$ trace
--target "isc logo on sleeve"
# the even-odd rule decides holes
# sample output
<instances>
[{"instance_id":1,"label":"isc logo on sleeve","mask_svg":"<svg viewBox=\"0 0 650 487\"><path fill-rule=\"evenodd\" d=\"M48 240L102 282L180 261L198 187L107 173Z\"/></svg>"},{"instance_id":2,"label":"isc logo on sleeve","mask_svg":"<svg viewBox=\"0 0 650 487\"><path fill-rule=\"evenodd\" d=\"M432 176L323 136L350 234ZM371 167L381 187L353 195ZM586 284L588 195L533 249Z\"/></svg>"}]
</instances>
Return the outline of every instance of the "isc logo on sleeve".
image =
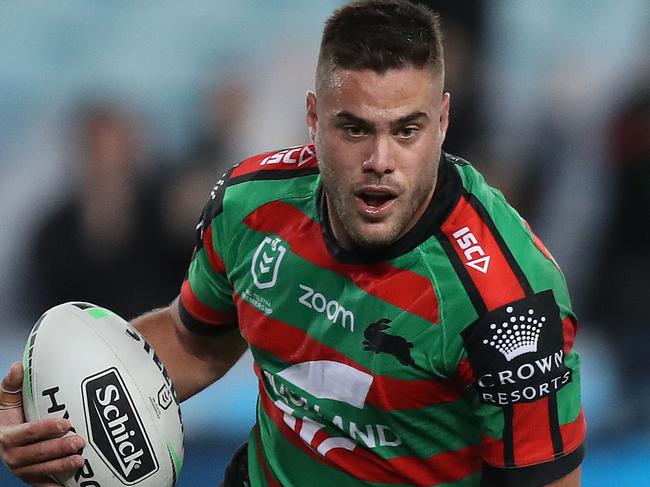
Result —
<instances>
[{"instance_id":1,"label":"isc logo on sleeve","mask_svg":"<svg viewBox=\"0 0 650 487\"><path fill-rule=\"evenodd\" d=\"M306 145L283 150L266 157L261 161L259 165L262 166L280 164L297 164L298 168L311 161L316 157L313 147Z\"/></svg>"},{"instance_id":2,"label":"isc logo on sleeve","mask_svg":"<svg viewBox=\"0 0 650 487\"><path fill-rule=\"evenodd\" d=\"M490 261L490 257L479 244L477 239L467 226L466 226L451 234L460 248L463 252L466 265L486 274L488 270Z\"/></svg>"}]
</instances>

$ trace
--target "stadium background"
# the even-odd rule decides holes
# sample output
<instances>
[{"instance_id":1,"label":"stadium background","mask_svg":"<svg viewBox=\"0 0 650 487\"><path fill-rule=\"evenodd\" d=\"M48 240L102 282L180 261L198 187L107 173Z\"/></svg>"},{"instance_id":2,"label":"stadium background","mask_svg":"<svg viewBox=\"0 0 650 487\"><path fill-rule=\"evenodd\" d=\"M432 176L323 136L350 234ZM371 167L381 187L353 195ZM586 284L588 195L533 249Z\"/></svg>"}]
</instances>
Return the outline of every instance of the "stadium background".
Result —
<instances>
[{"instance_id":1,"label":"stadium background","mask_svg":"<svg viewBox=\"0 0 650 487\"><path fill-rule=\"evenodd\" d=\"M5 2L0 17L0 299L3 321L0 327L0 371L20 356L23 341L41 311L75 291L74 299L93 301L129 316L171 299L190 252L194 219L222 167L251 153L302 143L307 136L303 120L305 90L310 89L322 22L341 1L188 0L183 2L62 0L58 2ZM470 159L514 202L549 247L565 271L581 323L577 346L583 357L584 402L589 426L588 456L584 467L583 486L650 486L650 389L648 377L650 249L650 63L648 30L650 10L647 0L490 0L429 1L441 9L446 35L448 82L454 108L446 149ZM246 356L225 379L185 404L187 454L180 486L216 486L231 451L244 439L253 421L256 393L249 360ZM84 226L67 201L75 208L93 207L91 194L102 194L105 208L112 208L110 198L132 205L116 205L136 224L114 227L111 211L87 210L105 219L98 228ZM114 238L114 249L53 244L71 233L74 227L86 240ZM20 486L1 466L0 486ZM97 286L74 287L87 278ZM118 286L131 294L110 293Z\"/></svg>"}]
</instances>

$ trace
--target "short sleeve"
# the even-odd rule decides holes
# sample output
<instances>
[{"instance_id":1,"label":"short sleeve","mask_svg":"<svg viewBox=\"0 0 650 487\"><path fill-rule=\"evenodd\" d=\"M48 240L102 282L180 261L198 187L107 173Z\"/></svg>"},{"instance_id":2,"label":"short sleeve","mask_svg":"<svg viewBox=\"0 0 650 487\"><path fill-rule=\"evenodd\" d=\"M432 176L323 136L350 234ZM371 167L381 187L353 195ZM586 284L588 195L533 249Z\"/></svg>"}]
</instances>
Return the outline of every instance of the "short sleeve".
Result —
<instances>
[{"instance_id":1,"label":"short sleeve","mask_svg":"<svg viewBox=\"0 0 650 487\"><path fill-rule=\"evenodd\" d=\"M483 485L500 487L544 485L560 478L574 470L582 462L585 425L580 396L580 359L573 347L576 325L575 317L571 314L563 316L551 289L521 298L489 311L461 332L464 351L470 370L470 399L480 426L481 443L480 450L484 462Z\"/></svg>"},{"instance_id":2,"label":"short sleeve","mask_svg":"<svg viewBox=\"0 0 650 487\"><path fill-rule=\"evenodd\" d=\"M225 265L220 248L227 239L223 229L223 201L230 170L215 185L197 223L194 252L185 278L182 284L180 295L180 310L181 318L186 327L197 333L210 335L228 331L237 326L236 310L232 297L233 289L228 279Z\"/></svg>"}]
</instances>

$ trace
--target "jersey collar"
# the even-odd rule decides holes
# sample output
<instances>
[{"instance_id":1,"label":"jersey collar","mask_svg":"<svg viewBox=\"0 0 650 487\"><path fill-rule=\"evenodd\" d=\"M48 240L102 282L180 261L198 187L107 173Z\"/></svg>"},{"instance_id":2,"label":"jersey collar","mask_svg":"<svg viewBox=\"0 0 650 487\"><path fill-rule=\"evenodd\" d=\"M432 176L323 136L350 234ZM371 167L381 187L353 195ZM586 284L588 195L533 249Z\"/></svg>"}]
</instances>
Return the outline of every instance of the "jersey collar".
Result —
<instances>
[{"instance_id":1,"label":"jersey collar","mask_svg":"<svg viewBox=\"0 0 650 487\"><path fill-rule=\"evenodd\" d=\"M459 174L455 170L448 154L442 152L438 169L438 174L434 194L427 208L420 219L411 230L396 241L388 246L370 251L366 249L345 249L340 247L333 234L329 219L325 193L321 183L317 194L320 220L323 237L327 247L332 256L340 262L352 264L356 263L363 264L379 262L394 259L409 252L415 248L435 234L451 212L461 195L462 185Z\"/></svg>"}]
</instances>

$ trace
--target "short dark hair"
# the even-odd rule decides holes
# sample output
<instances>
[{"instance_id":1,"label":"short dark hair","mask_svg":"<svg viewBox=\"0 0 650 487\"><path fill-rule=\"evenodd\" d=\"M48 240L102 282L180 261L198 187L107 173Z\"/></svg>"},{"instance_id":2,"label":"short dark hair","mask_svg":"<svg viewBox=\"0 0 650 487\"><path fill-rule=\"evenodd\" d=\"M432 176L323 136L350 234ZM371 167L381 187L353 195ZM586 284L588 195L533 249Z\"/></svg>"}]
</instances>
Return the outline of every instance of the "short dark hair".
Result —
<instances>
[{"instance_id":1,"label":"short dark hair","mask_svg":"<svg viewBox=\"0 0 650 487\"><path fill-rule=\"evenodd\" d=\"M321 43L317 72L317 84L336 68L355 70L369 69L381 74L390 69L408 67L423 68L430 65L437 72L443 73L443 57L442 36L438 15L421 5L404 0L359 0L350 3L336 10L326 22Z\"/></svg>"}]
</instances>

